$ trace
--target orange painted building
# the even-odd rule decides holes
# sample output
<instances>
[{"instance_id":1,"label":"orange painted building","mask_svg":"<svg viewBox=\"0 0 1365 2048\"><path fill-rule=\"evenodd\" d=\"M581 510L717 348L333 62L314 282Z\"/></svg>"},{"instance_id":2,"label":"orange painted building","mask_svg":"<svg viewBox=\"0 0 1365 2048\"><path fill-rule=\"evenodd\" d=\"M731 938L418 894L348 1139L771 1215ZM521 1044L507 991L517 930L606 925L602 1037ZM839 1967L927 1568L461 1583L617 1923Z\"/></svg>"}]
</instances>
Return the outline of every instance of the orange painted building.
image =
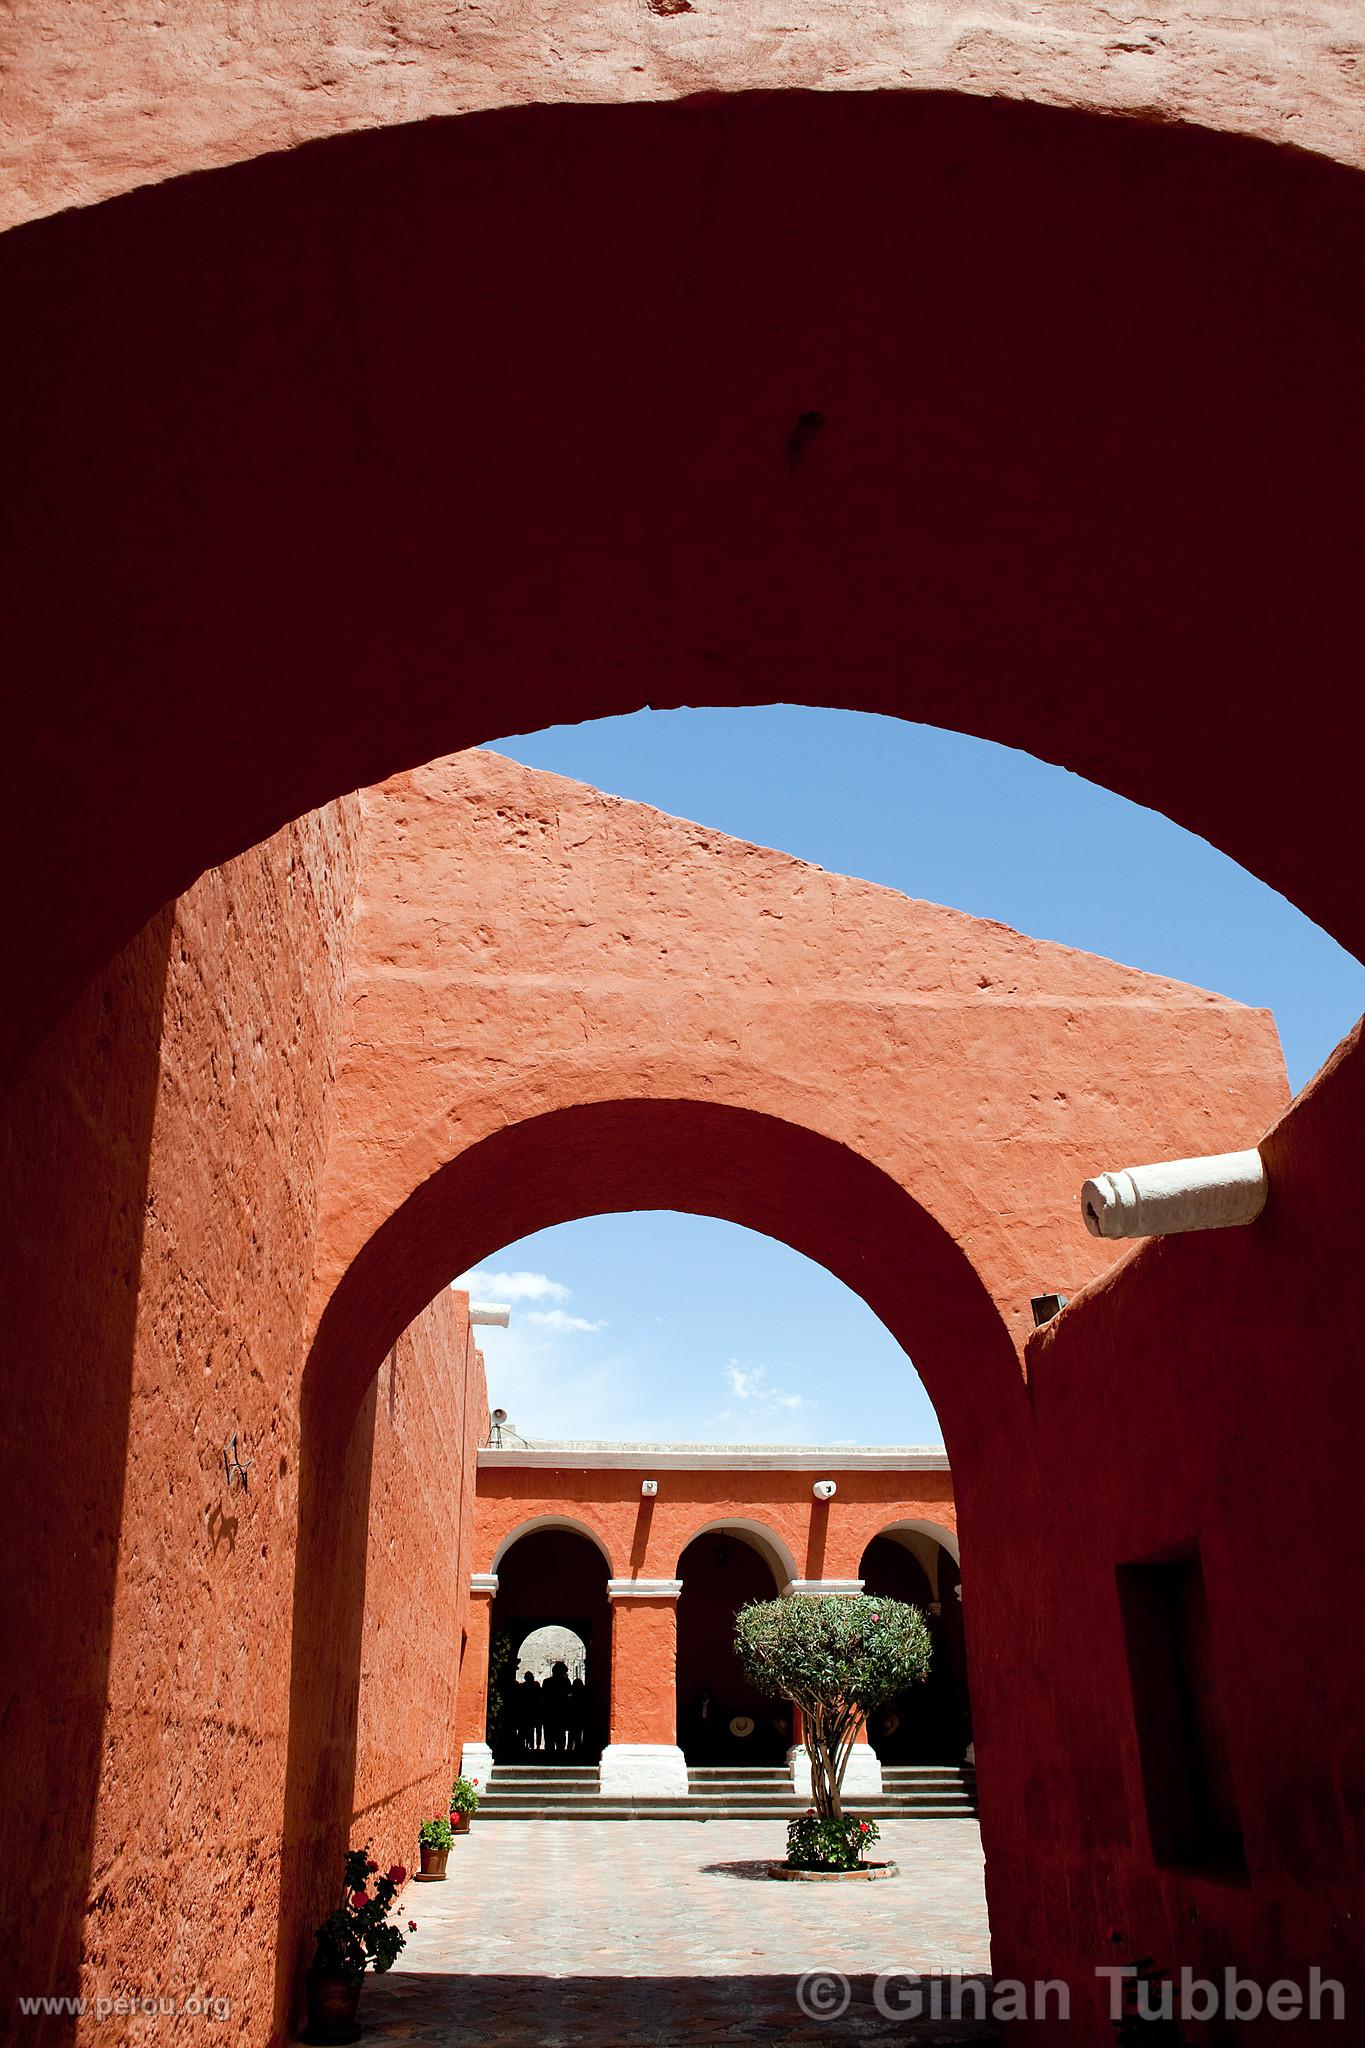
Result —
<instances>
[{"instance_id":1,"label":"orange painted building","mask_svg":"<svg viewBox=\"0 0 1365 2048\"><path fill-rule=\"evenodd\" d=\"M748 1685L732 1651L734 1613L745 1600L792 1593L840 1595L865 1590L915 1600L929 1615L938 1671L930 1697L860 1748L849 1764L849 1790L880 1789L879 1749L912 1754L914 1739L959 1761L970 1738L963 1660L957 1515L943 1447L848 1448L525 1442L495 1425L495 1443L479 1451L469 1615L460 1676L459 1715L466 1771L484 1775L525 1748L512 1697L518 1651L543 1626L568 1625L584 1643L591 1717L582 1754L600 1754L602 1793L685 1797L688 1762L771 1763L796 1747L792 1722ZM490 1655L496 1690L488 1697Z\"/></svg>"}]
</instances>

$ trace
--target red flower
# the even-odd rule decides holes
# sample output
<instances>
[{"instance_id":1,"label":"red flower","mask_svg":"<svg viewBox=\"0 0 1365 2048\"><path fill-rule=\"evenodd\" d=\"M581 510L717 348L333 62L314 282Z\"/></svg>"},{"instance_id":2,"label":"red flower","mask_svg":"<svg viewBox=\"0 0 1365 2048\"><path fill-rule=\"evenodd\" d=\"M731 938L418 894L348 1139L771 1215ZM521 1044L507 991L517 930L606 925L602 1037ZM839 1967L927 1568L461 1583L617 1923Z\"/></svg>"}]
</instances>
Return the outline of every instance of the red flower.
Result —
<instances>
[{"instance_id":1,"label":"red flower","mask_svg":"<svg viewBox=\"0 0 1365 2048\"><path fill-rule=\"evenodd\" d=\"M396 1885L401 1885L406 1881L407 1873L405 1866L395 1865L390 1867L387 1875L389 1881Z\"/></svg>"},{"instance_id":2,"label":"red flower","mask_svg":"<svg viewBox=\"0 0 1365 2048\"><path fill-rule=\"evenodd\" d=\"M864 1821L860 1823L860 1828L861 1832L865 1833L869 1831L869 1824Z\"/></svg>"},{"instance_id":3,"label":"red flower","mask_svg":"<svg viewBox=\"0 0 1365 2048\"><path fill-rule=\"evenodd\" d=\"M366 1890L358 1889L351 1894L351 1903L354 1908L358 1909L362 1908L370 1902Z\"/></svg>"},{"instance_id":4,"label":"red flower","mask_svg":"<svg viewBox=\"0 0 1365 2048\"><path fill-rule=\"evenodd\" d=\"M870 1618L871 1622L876 1623L879 1621L879 1613L874 1612Z\"/></svg>"},{"instance_id":5,"label":"red flower","mask_svg":"<svg viewBox=\"0 0 1365 2048\"><path fill-rule=\"evenodd\" d=\"M816 1810L812 1804L806 1810L807 1816L812 1817L816 1814Z\"/></svg>"},{"instance_id":6,"label":"red flower","mask_svg":"<svg viewBox=\"0 0 1365 2048\"><path fill-rule=\"evenodd\" d=\"M373 1859L368 1859L366 1865L366 1872L373 1873L378 1870L378 1863Z\"/></svg>"},{"instance_id":7,"label":"red flower","mask_svg":"<svg viewBox=\"0 0 1365 2048\"><path fill-rule=\"evenodd\" d=\"M417 1931L417 1923L413 1920L409 1920L408 1925L409 1932L413 1932Z\"/></svg>"}]
</instances>

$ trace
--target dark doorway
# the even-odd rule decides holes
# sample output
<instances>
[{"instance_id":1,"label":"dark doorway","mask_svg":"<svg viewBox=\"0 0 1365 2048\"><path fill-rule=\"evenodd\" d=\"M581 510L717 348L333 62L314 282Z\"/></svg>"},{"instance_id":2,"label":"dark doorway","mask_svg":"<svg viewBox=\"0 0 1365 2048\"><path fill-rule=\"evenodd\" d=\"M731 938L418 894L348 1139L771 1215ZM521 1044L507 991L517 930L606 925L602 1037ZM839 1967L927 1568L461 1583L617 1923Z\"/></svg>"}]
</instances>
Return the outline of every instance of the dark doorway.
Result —
<instances>
[{"instance_id":1,"label":"dark doorway","mask_svg":"<svg viewBox=\"0 0 1365 2048\"><path fill-rule=\"evenodd\" d=\"M609 1721L611 1659L607 1561L591 1540L569 1529L535 1529L514 1543L499 1564L490 1649L488 1729L495 1762L567 1766L599 1762Z\"/></svg>"},{"instance_id":2,"label":"dark doorway","mask_svg":"<svg viewBox=\"0 0 1365 2048\"><path fill-rule=\"evenodd\" d=\"M874 1717L867 1734L872 1747L883 1763L961 1763L972 1738L960 1593L960 1570L948 1549L925 1532L879 1534L868 1546L859 1565L866 1593L906 1601L926 1613L934 1655L927 1680Z\"/></svg>"},{"instance_id":3,"label":"dark doorway","mask_svg":"<svg viewBox=\"0 0 1365 2048\"><path fill-rule=\"evenodd\" d=\"M778 1591L771 1566L753 1546L731 1530L713 1529L695 1538L683 1552L677 1572L682 1582L677 1621L677 1722L679 1743L689 1764L770 1766L782 1762L792 1739L789 1706L761 1696L746 1678L734 1649L734 1615L748 1601L773 1599Z\"/></svg>"}]
</instances>

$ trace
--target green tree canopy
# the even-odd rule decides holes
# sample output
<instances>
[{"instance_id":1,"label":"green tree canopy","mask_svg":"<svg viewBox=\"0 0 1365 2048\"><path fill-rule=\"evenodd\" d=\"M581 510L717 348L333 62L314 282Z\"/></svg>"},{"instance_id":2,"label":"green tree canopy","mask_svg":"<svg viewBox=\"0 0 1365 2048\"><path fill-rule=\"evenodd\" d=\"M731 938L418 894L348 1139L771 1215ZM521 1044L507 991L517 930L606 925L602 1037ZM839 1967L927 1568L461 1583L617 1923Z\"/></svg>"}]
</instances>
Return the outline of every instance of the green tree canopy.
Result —
<instances>
[{"instance_id":1,"label":"green tree canopy","mask_svg":"<svg viewBox=\"0 0 1365 2048\"><path fill-rule=\"evenodd\" d=\"M768 1696L788 1698L801 1708L817 1814L837 1818L842 1814L841 1789L849 1754L866 1717L926 1678L931 1660L930 1634L923 1612L907 1603L863 1595L795 1595L745 1606L736 1617L736 1650L752 1683Z\"/></svg>"}]
</instances>

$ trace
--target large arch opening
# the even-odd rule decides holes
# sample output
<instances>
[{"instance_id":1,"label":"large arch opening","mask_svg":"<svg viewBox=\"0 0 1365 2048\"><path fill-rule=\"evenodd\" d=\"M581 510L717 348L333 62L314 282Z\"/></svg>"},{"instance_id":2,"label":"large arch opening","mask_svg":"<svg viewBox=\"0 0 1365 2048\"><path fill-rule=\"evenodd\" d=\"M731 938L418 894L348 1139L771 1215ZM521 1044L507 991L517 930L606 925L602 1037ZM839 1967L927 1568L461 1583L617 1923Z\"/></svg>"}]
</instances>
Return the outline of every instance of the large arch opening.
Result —
<instances>
[{"instance_id":1,"label":"large arch opening","mask_svg":"<svg viewBox=\"0 0 1365 2048\"><path fill-rule=\"evenodd\" d=\"M354 1419L389 1341L451 1277L532 1231L569 1218L633 1207L664 1207L717 1215L779 1238L824 1266L860 1294L915 1361L962 1460L960 1512L969 1517L973 1461L989 1461L991 1444L1025 1429L1026 1399L1016 1351L998 1310L964 1252L906 1190L845 1146L772 1117L715 1103L639 1100L592 1104L548 1113L488 1137L433 1175L375 1235L343 1279L321 1319L304 1382L284 1860L277 1994L282 2013L295 1993L319 1870L330 1869L349 1824L365 1523L352 1510L360 1480L349 1476L364 1450L354 1442ZM527 1543L559 1540L563 1532L534 1530L504 1552L503 1563ZM584 1536L580 1546L603 1568L602 1551Z\"/></svg>"},{"instance_id":2,"label":"large arch opening","mask_svg":"<svg viewBox=\"0 0 1365 2048\"><path fill-rule=\"evenodd\" d=\"M536 107L346 137L148 190L5 237L6 286L26 316L8 327L16 670L5 749L16 771L5 827L7 897L29 1002L6 1017L13 1050L30 1043L99 964L199 873L337 794L498 733L652 704L811 701L893 712L1023 746L1168 813L1245 862L1359 952L1365 939L1349 841L1358 722L1351 605L1356 487L1365 446L1359 379L1365 184L1341 166L1217 133L953 95L775 93L631 106ZM1265 727L1292 673L1315 775L1287 780Z\"/></svg>"}]
</instances>

